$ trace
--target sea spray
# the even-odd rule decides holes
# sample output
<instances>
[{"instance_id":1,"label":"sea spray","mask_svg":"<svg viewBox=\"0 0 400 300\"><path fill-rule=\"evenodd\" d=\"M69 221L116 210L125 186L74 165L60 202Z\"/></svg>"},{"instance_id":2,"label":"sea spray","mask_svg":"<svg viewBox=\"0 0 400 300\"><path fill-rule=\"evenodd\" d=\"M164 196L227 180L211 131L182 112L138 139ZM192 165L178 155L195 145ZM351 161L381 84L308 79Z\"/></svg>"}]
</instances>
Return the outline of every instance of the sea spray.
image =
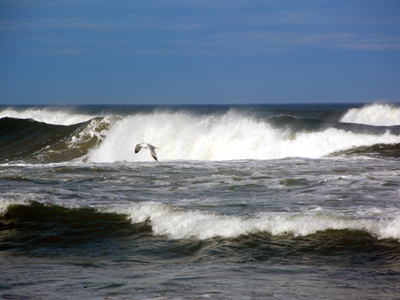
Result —
<instances>
[{"instance_id":1,"label":"sea spray","mask_svg":"<svg viewBox=\"0 0 400 300\"><path fill-rule=\"evenodd\" d=\"M341 122L348 123L354 123L370 125L377 126L391 126L400 125L400 107L387 104L377 104L367 105L361 108L353 108L348 111L340 120Z\"/></svg>"},{"instance_id":2,"label":"sea spray","mask_svg":"<svg viewBox=\"0 0 400 300\"><path fill-rule=\"evenodd\" d=\"M157 151L160 161L167 160L213 160L272 159L291 157L320 158L333 153L357 147L378 144L393 144L400 143L400 136L394 135L389 132L380 135L367 133L362 134L340 129L330 128L320 131L304 131L294 132L288 129L272 127L269 123L235 111L230 111L225 114L200 116L182 112L173 113L169 112L156 112L149 114L139 114L126 117L116 123L110 130L101 145L89 153L88 158L91 162L139 161L148 161L152 158L144 153L134 154L134 148L137 143L146 142L158 147Z\"/></svg>"},{"instance_id":3,"label":"sea spray","mask_svg":"<svg viewBox=\"0 0 400 300\"><path fill-rule=\"evenodd\" d=\"M5 137L0 144L0 153L4 159L30 159L49 162L79 159L89 162L150 161L151 157L142 152L135 154L133 149L137 143L146 142L155 145L160 161L182 160L217 161L253 159L257 160L276 159L291 157L320 158L339 153L375 153L397 157L400 142L399 127L381 128L375 127L385 120L393 124L398 124L400 108L393 105L373 104L360 108L351 108L345 111L341 119L325 121L326 112L311 112L279 110L274 114L274 110L267 106L255 111L247 108L229 107L212 110L199 107L190 107L175 109L147 109L143 111L135 107L129 107L117 113L106 109L70 109L58 107L30 108L5 108L0 113L3 128L1 132ZM21 137L21 141L32 140L31 144L24 142L10 153L10 146L16 141L8 139L16 134ZM8 130L17 130L21 127L20 131L9 135ZM52 132L48 137L44 137L43 130ZM356 125L357 122L376 125ZM335 113L328 118L341 117ZM37 120L28 124L26 119ZM72 129L79 125L79 130Z\"/></svg>"}]
</instances>

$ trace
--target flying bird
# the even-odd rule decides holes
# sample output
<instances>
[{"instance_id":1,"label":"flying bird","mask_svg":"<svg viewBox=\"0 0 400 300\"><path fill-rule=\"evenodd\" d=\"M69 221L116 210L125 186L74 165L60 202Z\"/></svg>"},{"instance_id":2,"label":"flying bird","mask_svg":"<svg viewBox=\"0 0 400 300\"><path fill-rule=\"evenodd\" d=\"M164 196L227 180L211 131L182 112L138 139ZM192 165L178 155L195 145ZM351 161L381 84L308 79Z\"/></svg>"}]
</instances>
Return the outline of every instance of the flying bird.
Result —
<instances>
[{"instance_id":1,"label":"flying bird","mask_svg":"<svg viewBox=\"0 0 400 300\"><path fill-rule=\"evenodd\" d=\"M157 156L155 150L156 146L155 148L153 145L146 143L140 143L135 146L135 153L137 153L142 149L140 148L145 148L150 150L151 156L157 161L158 161Z\"/></svg>"}]
</instances>

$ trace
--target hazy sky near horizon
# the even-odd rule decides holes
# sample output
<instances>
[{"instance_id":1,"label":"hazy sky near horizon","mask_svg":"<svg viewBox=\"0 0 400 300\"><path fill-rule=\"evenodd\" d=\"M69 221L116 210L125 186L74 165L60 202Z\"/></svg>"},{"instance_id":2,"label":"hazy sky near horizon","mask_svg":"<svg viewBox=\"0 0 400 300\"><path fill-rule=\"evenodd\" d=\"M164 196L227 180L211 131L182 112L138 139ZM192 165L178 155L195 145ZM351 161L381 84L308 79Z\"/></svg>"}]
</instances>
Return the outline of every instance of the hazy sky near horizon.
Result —
<instances>
[{"instance_id":1,"label":"hazy sky near horizon","mask_svg":"<svg viewBox=\"0 0 400 300\"><path fill-rule=\"evenodd\" d=\"M220 104L350 102L400 101L400 0L288 0L212 0L123 0L119 1L91 0L0 0L0 104Z\"/></svg>"}]
</instances>

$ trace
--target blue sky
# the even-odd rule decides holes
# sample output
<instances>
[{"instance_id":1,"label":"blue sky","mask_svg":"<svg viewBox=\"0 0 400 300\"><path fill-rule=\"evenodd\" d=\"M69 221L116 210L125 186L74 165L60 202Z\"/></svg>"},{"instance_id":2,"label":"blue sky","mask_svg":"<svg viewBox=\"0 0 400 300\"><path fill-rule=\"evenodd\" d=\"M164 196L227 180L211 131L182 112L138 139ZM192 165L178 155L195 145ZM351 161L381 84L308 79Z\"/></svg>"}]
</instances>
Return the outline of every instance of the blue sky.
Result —
<instances>
[{"instance_id":1,"label":"blue sky","mask_svg":"<svg viewBox=\"0 0 400 300\"><path fill-rule=\"evenodd\" d=\"M258 103L302 103L400 101L400 1L370 0L347 1L343 0L266 1L238 0L123 0L119 1L85 0L0 0L0 104L235 104Z\"/></svg>"}]
</instances>

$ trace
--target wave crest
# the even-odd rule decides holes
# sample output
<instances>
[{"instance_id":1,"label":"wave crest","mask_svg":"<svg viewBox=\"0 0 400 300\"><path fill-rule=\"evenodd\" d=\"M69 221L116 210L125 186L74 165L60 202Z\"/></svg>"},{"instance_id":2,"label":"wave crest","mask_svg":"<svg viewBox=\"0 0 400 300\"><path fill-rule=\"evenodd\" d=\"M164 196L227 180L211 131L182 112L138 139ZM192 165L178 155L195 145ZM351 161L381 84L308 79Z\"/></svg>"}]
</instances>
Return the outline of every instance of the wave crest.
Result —
<instances>
[{"instance_id":1,"label":"wave crest","mask_svg":"<svg viewBox=\"0 0 400 300\"><path fill-rule=\"evenodd\" d=\"M282 235L305 236L329 230L352 230L365 231L379 239L390 238L400 240L400 215L385 219L376 219L341 217L336 215L316 213L312 214L302 213L293 214L275 213L265 213L259 217L252 217L246 218L235 216L228 216L212 213L175 208L165 204L153 203L147 203L145 204L123 208L122 207L111 209L109 211L123 214L127 214L129 219L134 223L142 223L149 220L152 228L153 234L163 236L167 236L172 239L181 239L194 238L202 240L218 237L227 238L235 238L240 236L260 233L265 232L269 234L277 236Z\"/></svg>"},{"instance_id":2,"label":"wave crest","mask_svg":"<svg viewBox=\"0 0 400 300\"><path fill-rule=\"evenodd\" d=\"M99 145L105 136L111 122L110 118L96 118L86 122L67 126L57 125L53 125L28 119L16 119L15 118L0 118L0 161L18 160L21 159L30 161L53 162L67 161L85 156L90 149Z\"/></svg>"},{"instance_id":3,"label":"wave crest","mask_svg":"<svg viewBox=\"0 0 400 300\"><path fill-rule=\"evenodd\" d=\"M81 123L86 122L95 117L90 115L84 114L79 114L72 112L67 111L69 110L49 107L44 108L31 108L23 109L7 108L1 111L0 112L0 118L6 118L4 117L19 119L31 119L40 122L56 125L62 125L66 126Z\"/></svg>"},{"instance_id":4,"label":"wave crest","mask_svg":"<svg viewBox=\"0 0 400 300\"><path fill-rule=\"evenodd\" d=\"M104 220L103 215L115 214L128 219L131 224L144 224L150 226L153 236L164 236L170 239L193 239L204 240L214 238L221 238L228 239L257 234L267 233L273 236L288 236L298 237L311 235L332 230L363 231L378 239L391 239L400 241L400 214L395 212L387 213L384 218L378 218L374 213L366 214L362 217L349 215L347 216L331 212L323 213L319 211L290 213L278 212L264 212L256 216L245 217L232 215L223 215L211 212L185 209L155 202L149 202L123 206L105 207L68 206L62 206L51 204L45 204L34 201L13 200L1 199L0 204L0 218L9 212L10 207L19 206L30 206L32 216L36 219L36 208L46 207L50 209L49 213L53 214L61 210L67 213L71 212L88 211L98 214L100 220ZM79 221L86 222L85 216Z\"/></svg>"},{"instance_id":5,"label":"wave crest","mask_svg":"<svg viewBox=\"0 0 400 300\"><path fill-rule=\"evenodd\" d=\"M385 151L385 155L398 157L398 145L400 145L400 126L394 126L389 129L364 125L346 124L335 121L325 122L319 119L311 119L300 117L259 115L245 110L235 109L203 113L183 111L155 111L143 113L132 110L126 115L102 115L97 117L86 114L77 114L56 108L32 108L23 110L6 109L0 112L0 116L5 114L10 116L0 118L0 160L37 159L48 162L65 161L78 158L93 162L142 161L153 160L145 150L135 155L134 148L137 143L146 142L158 147L157 154L160 160L207 160L212 161L254 159L277 159L289 157L319 158L356 149L355 153L371 152L375 145L382 145L386 150L386 145L394 145L393 151ZM386 106L385 110L393 113L400 112L399 108ZM368 107L355 110L356 115L365 115ZM73 125L55 125L51 123L60 123ZM349 110L346 116L355 111ZM84 120L82 123L75 123Z\"/></svg>"},{"instance_id":6,"label":"wave crest","mask_svg":"<svg viewBox=\"0 0 400 300\"><path fill-rule=\"evenodd\" d=\"M392 105L386 104L371 104L373 105L368 105L361 108L354 108L349 110L340 120L340 122L347 123L352 123L369 125L376 126L393 126L400 125L400 107L396 107Z\"/></svg>"},{"instance_id":7,"label":"wave crest","mask_svg":"<svg viewBox=\"0 0 400 300\"><path fill-rule=\"evenodd\" d=\"M158 112L128 116L115 123L111 128L101 145L89 152L88 159L95 162L136 161L147 161L152 159L146 150L134 155L134 148L137 143L144 142L150 143L157 147L157 154L160 160L213 160L274 159L293 157L320 158L336 152L350 149L354 147L369 146L376 144L400 144L400 137L388 132L381 134L359 133L333 128L317 131L295 131L285 128L275 128L266 121L257 119L233 110L220 115L199 116L181 112L177 113Z\"/></svg>"}]
</instances>

